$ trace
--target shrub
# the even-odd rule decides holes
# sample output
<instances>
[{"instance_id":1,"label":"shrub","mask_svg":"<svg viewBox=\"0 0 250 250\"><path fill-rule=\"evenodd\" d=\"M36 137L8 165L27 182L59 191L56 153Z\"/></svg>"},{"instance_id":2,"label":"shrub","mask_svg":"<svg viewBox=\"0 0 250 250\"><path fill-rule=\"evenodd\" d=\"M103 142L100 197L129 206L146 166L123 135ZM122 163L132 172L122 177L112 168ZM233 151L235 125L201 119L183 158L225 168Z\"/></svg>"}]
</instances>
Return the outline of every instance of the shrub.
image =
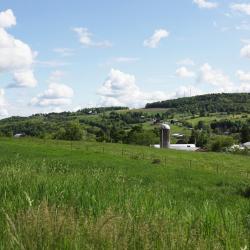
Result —
<instances>
[{"instance_id":1,"label":"shrub","mask_svg":"<svg viewBox=\"0 0 250 250\"><path fill-rule=\"evenodd\" d=\"M213 138L210 143L209 148L212 151L216 152L220 152L225 150L230 147L234 144L234 141L232 137L226 136L217 136Z\"/></svg>"}]
</instances>

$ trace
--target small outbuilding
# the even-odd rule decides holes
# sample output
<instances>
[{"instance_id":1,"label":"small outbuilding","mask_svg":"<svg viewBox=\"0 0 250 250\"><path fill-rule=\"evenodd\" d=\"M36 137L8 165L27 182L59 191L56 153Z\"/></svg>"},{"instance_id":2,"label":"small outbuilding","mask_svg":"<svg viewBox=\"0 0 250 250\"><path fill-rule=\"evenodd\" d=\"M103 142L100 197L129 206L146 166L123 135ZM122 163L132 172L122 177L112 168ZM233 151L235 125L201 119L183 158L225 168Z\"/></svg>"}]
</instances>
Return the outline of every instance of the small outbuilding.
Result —
<instances>
[{"instance_id":1,"label":"small outbuilding","mask_svg":"<svg viewBox=\"0 0 250 250\"><path fill-rule=\"evenodd\" d=\"M250 142L247 142L243 144L244 147L248 149L250 149Z\"/></svg>"},{"instance_id":2,"label":"small outbuilding","mask_svg":"<svg viewBox=\"0 0 250 250\"><path fill-rule=\"evenodd\" d=\"M14 135L14 138L18 138L25 137L25 134L23 133L18 133Z\"/></svg>"}]
</instances>

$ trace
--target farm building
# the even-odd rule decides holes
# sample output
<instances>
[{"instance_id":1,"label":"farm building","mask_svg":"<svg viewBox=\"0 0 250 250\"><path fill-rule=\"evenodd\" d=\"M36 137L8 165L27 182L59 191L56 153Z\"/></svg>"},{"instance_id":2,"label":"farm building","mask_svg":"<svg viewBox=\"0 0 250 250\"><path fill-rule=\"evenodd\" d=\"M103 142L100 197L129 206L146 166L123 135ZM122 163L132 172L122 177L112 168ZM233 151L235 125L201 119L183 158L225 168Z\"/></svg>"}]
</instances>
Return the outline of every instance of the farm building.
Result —
<instances>
[{"instance_id":1,"label":"farm building","mask_svg":"<svg viewBox=\"0 0 250 250\"><path fill-rule=\"evenodd\" d=\"M250 142L247 142L243 144L244 147L248 149L250 149Z\"/></svg>"},{"instance_id":2,"label":"farm building","mask_svg":"<svg viewBox=\"0 0 250 250\"><path fill-rule=\"evenodd\" d=\"M18 138L25 137L25 134L23 133L18 133L14 135L14 138Z\"/></svg>"},{"instance_id":3,"label":"farm building","mask_svg":"<svg viewBox=\"0 0 250 250\"><path fill-rule=\"evenodd\" d=\"M154 145L155 148L162 148L178 150L191 151L195 151L199 149L195 144L171 144L170 141L170 131L171 129L169 125L167 124L162 124L161 126L160 141L160 145Z\"/></svg>"}]
</instances>

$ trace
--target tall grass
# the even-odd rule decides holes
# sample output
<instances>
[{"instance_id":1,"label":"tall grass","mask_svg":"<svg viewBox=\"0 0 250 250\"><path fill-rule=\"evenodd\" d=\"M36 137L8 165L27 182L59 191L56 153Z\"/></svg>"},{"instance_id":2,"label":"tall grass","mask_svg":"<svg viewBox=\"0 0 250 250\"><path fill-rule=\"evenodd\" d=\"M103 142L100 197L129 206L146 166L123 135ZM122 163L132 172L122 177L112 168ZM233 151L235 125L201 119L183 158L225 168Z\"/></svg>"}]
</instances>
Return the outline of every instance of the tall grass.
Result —
<instances>
[{"instance_id":1,"label":"tall grass","mask_svg":"<svg viewBox=\"0 0 250 250\"><path fill-rule=\"evenodd\" d=\"M192 168L181 165L182 159L178 160L178 156L189 157L185 154L176 153L176 162L167 167L163 165L153 165L149 160L140 161L120 156L114 157L109 151L109 146L105 147L105 153L82 150L71 150L63 145L55 147L49 144L45 145L28 142L6 142L2 141L0 145L1 154L0 159L0 174L1 178L0 187L0 249L239 249L250 248L250 200L242 194L242 190L247 190L250 180L243 174L229 175L236 171L233 166L228 166L227 162L233 163L233 158L224 160L226 174L216 172L197 166ZM242 169L247 169L249 165L243 165ZM242 163L246 159L242 156ZM134 148L130 149L135 153ZM210 166L208 161L206 166Z\"/></svg>"}]
</instances>

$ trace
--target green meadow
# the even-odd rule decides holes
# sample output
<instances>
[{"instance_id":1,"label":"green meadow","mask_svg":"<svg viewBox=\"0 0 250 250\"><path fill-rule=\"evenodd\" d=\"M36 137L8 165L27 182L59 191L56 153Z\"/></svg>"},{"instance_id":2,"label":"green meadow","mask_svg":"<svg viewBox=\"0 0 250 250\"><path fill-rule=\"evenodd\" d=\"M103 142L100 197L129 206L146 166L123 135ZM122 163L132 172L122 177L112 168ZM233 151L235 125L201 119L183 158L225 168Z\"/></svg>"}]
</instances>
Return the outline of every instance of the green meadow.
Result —
<instances>
[{"instance_id":1,"label":"green meadow","mask_svg":"<svg viewBox=\"0 0 250 250\"><path fill-rule=\"evenodd\" d=\"M249 249L250 245L250 157L246 156L218 153L186 152L167 150L160 150L144 147L115 144L54 141L34 139L10 139L0 138L0 249L240 249Z\"/></svg>"}]
</instances>

